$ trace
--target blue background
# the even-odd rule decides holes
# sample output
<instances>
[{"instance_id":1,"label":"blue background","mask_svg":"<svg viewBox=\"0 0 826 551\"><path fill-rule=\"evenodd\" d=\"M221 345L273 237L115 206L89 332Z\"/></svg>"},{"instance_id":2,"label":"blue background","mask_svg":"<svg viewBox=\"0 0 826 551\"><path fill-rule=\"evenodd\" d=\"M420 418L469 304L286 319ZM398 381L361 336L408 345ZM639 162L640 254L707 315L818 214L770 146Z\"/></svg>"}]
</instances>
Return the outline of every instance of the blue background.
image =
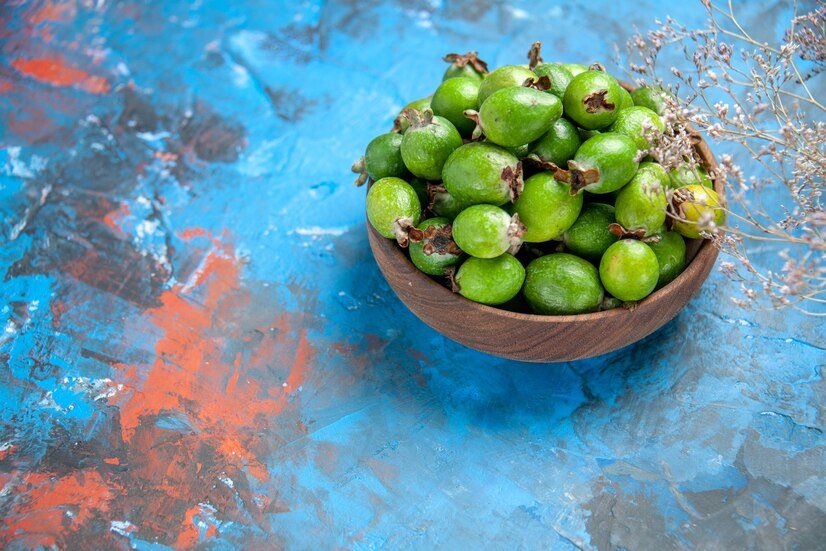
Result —
<instances>
[{"instance_id":1,"label":"blue background","mask_svg":"<svg viewBox=\"0 0 826 551\"><path fill-rule=\"evenodd\" d=\"M532 41L542 39L546 59L611 65L612 46L669 14L692 28L704 24L705 11L693 2L414 2L292 3L208 0L200 2L24 3L2 7L6 32L0 71L2 228L0 335L0 525L0 543L22 548L43 545L167 547L413 548L466 547L545 549L819 547L826 536L826 396L823 322L792 312L747 312L730 304L738 287L716 271L680 316L640 343L598 359L534 366L486 356L445 339L417 320L389 290L371 256L364 227L364 191L353 187L349 166L406 103L432 93L444 72L443 54L475 49L493 66L522 62ZM790 9L784 2L741 4L743 21L769 38L782 31Z\"/></svg>"}]
</instances>

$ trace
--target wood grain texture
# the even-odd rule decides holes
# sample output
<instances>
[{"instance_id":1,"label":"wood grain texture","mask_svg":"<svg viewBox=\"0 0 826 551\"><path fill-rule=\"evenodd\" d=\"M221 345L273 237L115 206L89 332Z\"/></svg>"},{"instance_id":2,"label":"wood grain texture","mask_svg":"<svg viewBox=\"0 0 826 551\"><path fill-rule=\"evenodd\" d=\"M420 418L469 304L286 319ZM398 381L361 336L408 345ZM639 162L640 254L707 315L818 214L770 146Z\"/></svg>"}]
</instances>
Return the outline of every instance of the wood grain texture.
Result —
<instances>
[{"instance_id":1,"label":"wood grain texture","mask_svg":"<svg viewBox=\"0 0 826 551\"><path fill-rule=\"evenodd\" d=\"M687 265L685 270L672 282L638 303L634 310L622 308L588 314L560 316L550 316L513 312L473 302L453 292L435 280L419 271L395 242L378 234L367 222L369 241L375 258L387 282L406 306L421 320L447 337L474 349L505 358L534 362L560 362L593 357L613 351L638 341L660 328L679 313L707 278L718 256L718 251L710 241L687 240ZM703 165L710 169L716 168L716 162L707 144L703 140L694 147ZM715 191L724 197L722 185L719 180L715 182Z\"/></svg>"}]
</instances>

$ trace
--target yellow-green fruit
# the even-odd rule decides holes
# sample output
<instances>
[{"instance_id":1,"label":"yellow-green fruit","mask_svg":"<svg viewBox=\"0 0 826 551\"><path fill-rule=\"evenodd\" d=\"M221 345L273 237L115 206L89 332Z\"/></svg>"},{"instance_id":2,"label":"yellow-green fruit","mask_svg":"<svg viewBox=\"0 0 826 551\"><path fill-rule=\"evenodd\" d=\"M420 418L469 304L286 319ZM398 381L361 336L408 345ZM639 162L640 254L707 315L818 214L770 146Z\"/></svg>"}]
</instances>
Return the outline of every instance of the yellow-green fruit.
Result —
<instances>
[{"instance_id":1,"label":"yellow-green fruit","mask_svg":"<svg viewBox=\"0 0 826 551\"><path fill-rule=\"evenodd\" d=\"M725 223L726 216L724 208L717 193L713 190L701 185L694 184L682 187L675 191L671 202L670 211L674 219L673 229L685 237L695 239L702 237L701 232L713 233Z\"/></svg>"}]
</instances>

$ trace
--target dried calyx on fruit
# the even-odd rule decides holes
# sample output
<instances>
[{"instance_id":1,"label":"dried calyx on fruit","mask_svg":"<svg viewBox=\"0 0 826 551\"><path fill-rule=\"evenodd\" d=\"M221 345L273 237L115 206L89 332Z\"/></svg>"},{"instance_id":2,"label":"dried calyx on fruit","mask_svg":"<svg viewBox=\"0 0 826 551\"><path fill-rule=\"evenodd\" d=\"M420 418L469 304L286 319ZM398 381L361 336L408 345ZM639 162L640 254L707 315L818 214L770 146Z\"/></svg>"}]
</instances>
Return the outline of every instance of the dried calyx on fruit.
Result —
<instances>
[{"instance_id":1,"label":"dried calyx on fruit","mask_svg":"<svg viewBox=\"0 0 826 551\"><path fill-rule=\"evenodd\" d=\"M454 76L461 76L461 70L459 74L448 76L448 75L452 68L461 69L469 66L474 70L481 75L487 74L489 72L487 63L478 57L478 53L475 51L470 51L464 54L450 53L444 56L443 59L445 62L452 63L445 75L448 79Z\"/></svg>"}]
</instances>

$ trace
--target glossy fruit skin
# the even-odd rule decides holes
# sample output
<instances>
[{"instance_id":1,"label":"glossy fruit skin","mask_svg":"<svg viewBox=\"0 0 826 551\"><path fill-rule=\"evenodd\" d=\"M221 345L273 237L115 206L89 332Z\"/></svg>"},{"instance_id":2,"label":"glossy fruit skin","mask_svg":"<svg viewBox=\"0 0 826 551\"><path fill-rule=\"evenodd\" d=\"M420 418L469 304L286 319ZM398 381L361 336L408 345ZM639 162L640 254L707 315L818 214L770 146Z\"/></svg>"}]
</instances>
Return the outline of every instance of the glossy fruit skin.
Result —
<instances>
[{"instance_id":1,"label":"glossy fruit skin","mask_svg":"<svg viewBox=\"0 0 826 551\"><path fill-rule=\"evenodd\" d=\"M582 73L589 71L589 67L585 65L581 64L571 63L562 63L561 65L571 73L574 77Z\"/></svg>"},{"instance_id":2,"label":"glossy fruit skin","mask_svg":"<svg viewBox=\"0 0 826 551\"><path fill-rule=\"evenodd\" d=\"M579 126L588 130L603 129L611 125L617 117L622 99L622 89L615 78L601 71L587 71L574 77L566 89L563 99L564 111L567 117L571 119ZM598 96L603 98L601 102L593 102L589 101Z\"/></svg>"},{"instance_id":3,"label":"glossy fruit skin","mask_svg":"<svg viewBox=\"0 0 826 551\"><path fill-rule=\"evenodd\" d=\"M476 71L476 69L470 63L460 66L459 66L454 63L448 66L443 76L443 82L453 78L470 78L480 84L484 77L485 76Z\"/></svg>"},{"instance_id":4,"label":"glossy fruit skin","mask_svg":"<svg viewBox=\"0 0 826 551\"><path fill-rule=\"evenodd\" d=\"M453 222L453 238L457 245L466 253L477 258L495 258L507 252L511 245L511 241L508 233L511 223L511 216L501 208L491 205L484 204L470 206L458 214Z\"/></svg>"},{"instance_id":5,"label":"glossy fruit skin","mask_svg":"<svg viewBox=\"0 0 826 551\"><path fill-rule=\"evenodd\" d=\"M477 103L480 107L488 97L495 92L504 88L522 86L526 80L537 77L531 70L524 66L509 65L498 68L485 76L480 86Z\"/></svg>"},{"instance_id":6,"label":"glossy fruit skin","mask_svg":"<svg viewBox=\"0 0 826 551\"><path fill-rule=\"evenodd\" d=\"M635 105L645 107L650 109L659 115L663 114L666 106L664 98L667 94L664 90L654 87L647 87L643 86L635 89L630 93Z\"/></svg>"},{"instance_id":7,"label":"glossy fruit skin","mask_svg":"<svg viewBox=\"0 0 826 551\"><path fill-rule=\"evenodd\" d=\"M476 109L478 93L481 79L476 79L464 77L455 77L442 82L436 90L431 100L430 105L434 114L445 118L451 122L462 136L469 137L475 127L475 122L465 117L464 111L470 109Z\"/></svg>"},{"instance_id":8,"label":"glossy fruit skin","mask_svg":"<svg viewBox=\"0 0 826 551\"><path fill-rule=\"evenodd\" d=\"M571 72L561 64L557 63L544 63L535 67L533 71L538 77L547 76L551 83L551 88L547 91L558 97L561 100L568 85L573 78Z\"/></svg>"},{"instance_id":9,"label":"glossy fruit skin","mask_svg":"<svg viewBox=\"0 0 826 551\"><path fill-rule=\"evenodd\" d=\"M685 199L674 209L676 218L673 223L673 229L685 237L695 239L702 237L701 232L713 230L707 223L711 222L716 227L720 227L725 223L726 215L722 207L719 197L715 191L704 186L695 184L681 187L677 190L672 201L678 198Z\"/></svg>"},{"instance_id":10,"label":"glossy fruit skin","mask_svg":"<svg viewBox=\"0 0 826 551\"><path fill-rule=\"evenodd\" d=\"M429 197L427 188L428 182L420 178L414 177L410 177L408 178L402 178L413 188L417 195L419 199L420 203L423 207L427 205L429 201Z\"/></svg>"},{"instance_id":11,"label":"glossy fruit skin","mask_svg":"<svg viewBox=\"0 0 826 551\"><path fill-rule=\"evenodd\" d=\"M583 206L582 211L576 221L563 235L563 241L567 249L577 255L597 263L608 248L617 241L618 237L611 233L608 228L609 224L616 223L614 206L602 203L588 203Z\"/></svg>"},{"instance_id":12,"label":"glossy fruit skin","mask_svg":"<svg viewBox=\"0 0 826 551\"><path fill-rule=\"evenodd\" d=\"M668 177L670 181L670 188L675 189L689 185L701 185L709 188L713 188L713 183L709 177L707 171L699 165L693 168L687 162L668 172Z\"/></svg>"},{"instance_id":13,"label":"glossy fruit skin","mask_svg":"<svg viewBox=\"0 0 826 551\"><path fill-rule=\"evenodd\" d=\"M469 258L462 263L455 276L455 281L459 288L459 293L466 298L483 304L496 305L507 302L519 293L525 278L525 269L517 259L509 254L504 254L498 257L490 259Z\"/></svg>"},{"instance_id":14,"label":"glossy fruit skin","mask_svg":"<svg viewBox=\"0 0 826 551\"><path fill-rule=\"evenodd\" d=\"M431 123L418 128L414 127L409 128L404 134L401 146L401 152L404 163L408 170L415 176L429 180L439 180L444 163L452 152L462 145L462 139L455 127L448 120L435 115Z\"/></svg>"},{"instance_id":15,"label":"glossy fruit skin","mask_svg":"<svg viewBox=\"0 0 826 551\"><path fill-rule=\"evenodd\" d=\"M666 190L671 186L671 179L663 166L656 162L644 161L639 164L638 170L638 174L641 172L648 172L655 176Z\"/></svg>"},{"instance_id":16,"label":"glossy fruit skin","mask_svg":"<svg viewBox=\"0 0 826 551\"><path fill-rule=\"evenodd\" d=\"M530 153L535 154L544 161L551 162L564 168L568 161L573 159L582 142L577 128L571 122L564 118L558 118L544 135L530 145Z\"/></svg>"},{"instance_id":17,"label":"glossy fruit skin","mask_svg":"<svg viewBox=\"0 0 826 551\"><path fill-rule=\"evenodd\" d=\"M583 170L596 168L599 172L599 180L583 188L591 193L600 194L609 193L619 189L629 182L636 172L639 164L635 159L637 150L633 141L625 135L611 132L603 132L587 140L581 145L574 158L577 167Z\"/></svg>"},{"instance_id":18,"label":"glossy fruit skin","mask_svg":"<svg viewBox=\"0 0 826 551\"><path fill-rule=\"evenodd\" d=\"M506 148L509 152L519 159L521 159L525 157L529 154L530 144L523 144L518 146Z\"/></svg>"},{"instance_id":19,"label":"glossy fruit skin","mask_svg":"<svg viewBox=\"0 0 826 551\"><path fill-rule=\"evenodd\" d=\"M459 213L470 205L457 200L453 195L446 191L441 191L433 194L432 200L430 202L429 207L431 211L439 216L453 220Z\"/></svg>"},{"instance_id":20,"label":"glossy fruit skin","mask_svg":"<svg viewBox=\"0 0 826 551\"><path fill-rule=\"evenodd\" d=\"M632 180L620 190L615 202L615 215L618 223L627 230L644 230L646 237L658 232L665 222L667 205L666 190L657 175L650 171L638 172Z\"/></svg>"},{"instance_id":21,"label":"glossy fruit skin","mask_svg":"<svg viewBox=\"0 0 826 551\"><path fill-rule=\"evenodd\" d=\"M557 181L551 172L542 172L532 176L526 180L523 191L514 205L514 210L519 216L520 221L527 227L527 231L521 238L526 242L543 242L557 239L573 225L580 213L583 203L583 198L582 194L571 195L569 185Z\"/></svg>"},{"instance_id":22,"label":"glossy fruit skin","mask_svg":"<svg viewBox=\"0 0 826 551\"><path fill-rule=\"evenodd\" d=\"M550 315L568 315L592 312L598 309L604 296L604 290L600 281L598 271L593 264L576 256L565 253L555 253L537 258L528 264L523 289L523 294L527 302L536 313Z\"/></svg>"},{"instance_id":23,"label":"glossy fruit skin","mask_svg":"<svg viewBox=\"0 0 826 551\"><path fill-rule=\"evenodd\" d=\"M507 150L488 142L473 142L461 146L452 153L445 163L442 172L443 183L450 194L460 202L467 205L486 203L494 205L502 205L510 201L511 191L508 182L501 177L508 166L513 171L517 170L518 159Z\"/></svg>"},{"instance_id":24,"label":"glossy fruit skin","mask_svg":"<svg viewBox=\"0 0 826 551\"><path fill-rule=\"evenodd\" d=\"M430 97L426 97L414 101L406 105L402 110L396 120L399 128L399 133L404 134L409 127L409 121L401 115L407 110L413 110L422 111L430 107Z\"/></svg>"},{"instance_id":25,"label":"glossy fruit skin","mask_svg":"<svg viewBox=\"0 0 826 551\"><path fill-rule=\"evenodd\" d=\"M657 288L661 288L675 279L683 270L686 264L686 245L682 236L677 231L669 231L661 234L659 242L652 242L648 243L649 247L653 250L657 258L659 266L659 275L657 284Z\"/></svg>"},{"instance_id":26,"label":"glossy fruit skin","mask_svg":"<svg viewBox=\"0 0 826 551\"><path fill-rule=\"evenodd\" d=\"M621 99L619 109L621 111L624 109L634 106L633 98L628 90L621 86Z\"/></svg>"},{"instance_id":27,"label":"glossy fruit skin","mask_svg":"<svg viewBox=\"0 0 826 551\"><path fill-rule=\"evenodd\" d=\"M650 137L654 138L657 134L664 132L664 124L659 116L653 111L645 107L639 106L635 106L620 110L615 121L610 128L611 131L623 134L631 138L639 150L649 151L651 144L648 138ZM644 125L651 125L655 130L646 131ZM651 132L650 136L647 132Z\"/></svg>"},{"instance_id":28,"label":"glossy fruit skin","mask_svg":"<svg viewBox=\"0 0 826 551\"><path fill-rule=\"evenodd\" d=\"M402 135L397 133L387 133L378 136L371 141L366 148L365 157L365 166L369 177L376 181L386 177L404 177L407 173L407 169L404 164L401 154L401 149Z\"/></svg>"},{"instance_id":29,"label":"glossy fruit skin","mask_svg":"<svg viewBox=\"0 0 826 551\"><path fill-rule=\"evenodd\" d=\"M562 114L562 104L556 96L532 88L522 87L511 87L496 91L482 103L479 113L482 130L488 140L503 147L515 147L535 141L548 131L553 124Z\"/></svg>"},{"instance_id":30,"label":"glossy fruit skin","mask_svg":"<svg viewBox=\"0 0 826 551\"><path fill-rule=\"evenodd\" d=\"M437 251L429 255L423 252L423 249L428 240L427 239L417 243L412 241L409 245L409 251L411 260L416 267L421 271L429 275L439 276L445 274L445 268L457 264L461 258L461 254L439 254ZM416 227L421 230L426 230L429 226L433 226L440 230L450 224L450 220L441 217L426 219Z\"/></svg>"},{"instance_id":31,"label":"glossy fruit skin","mask_svg":"<svg viewBox=\"0 0 826 551\"><path fill-rule=\"evenodd\" d=\"M629 239L623 239L610 246L602 257L599 268L600 278L604 287L610 294L619 299L628 302L641 300L647 296L655 289L659 276L659 266L656 255L648 245L640 241Z\"/></svg>"},{"instance_id":32,"label":"glossy fruit skin","mask_svg":"<svg viewBox=\"0 0 826 551\"><path fill-rule=\"evenodd\" d=\"M416 224L420 221L421 206L415 190L406 182L399 178L389 177L376 181L367 192L366 207L368 219L373 227L383 236L387 238L395 238L394 222L399 219L408 219L411 224Z\"/></svg>"}]
</instances>

